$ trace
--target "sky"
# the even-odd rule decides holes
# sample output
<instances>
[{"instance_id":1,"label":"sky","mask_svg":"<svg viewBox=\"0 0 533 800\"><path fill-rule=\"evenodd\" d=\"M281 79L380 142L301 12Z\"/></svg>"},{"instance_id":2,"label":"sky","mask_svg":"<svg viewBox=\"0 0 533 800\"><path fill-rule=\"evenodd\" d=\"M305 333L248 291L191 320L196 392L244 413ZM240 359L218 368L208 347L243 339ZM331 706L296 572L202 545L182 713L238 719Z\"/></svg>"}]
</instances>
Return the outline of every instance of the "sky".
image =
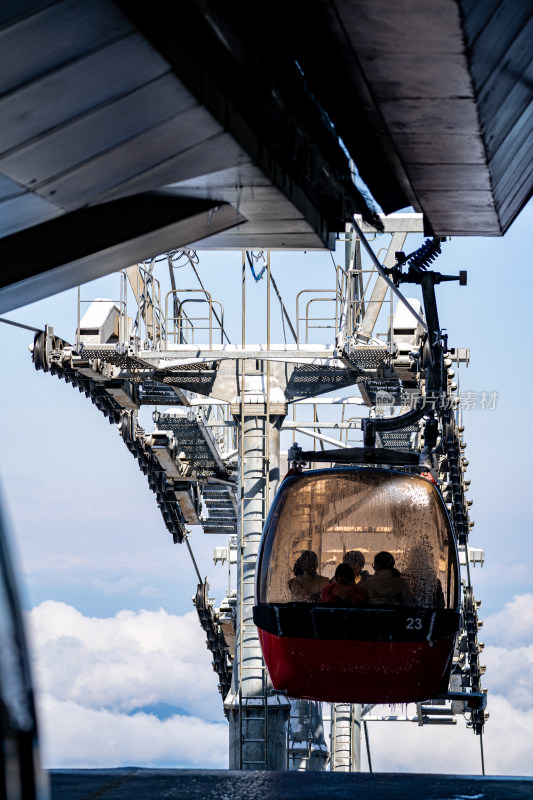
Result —
<instances>
[{"instance_id":1,"label":"sky","mask_svg":"<svg viewBox=\"0 0 533 800\"><path fill-rule=\"evenodd\" d=\"M197 579L185 546L173 545L145 479L117 432L84 396L56 377L34 370L28 348L32 333L0 324L5 379L0 401L4 443L0 472L3 499L27 623L38 702L43 762L48 767L160 766L227 767L227 729L210 657L191 601ZM456 238L446 243L434 268L449 275L468 270L468 286L446 283L436 287L441 325L448 330L450 346L471 348L471 364L460 371L461 387L478 406L464 411L474 527L470 544L485 549L486 565L472 571L476 597L482 600L485 682L489 690L489 718L484 736L487 773L531 776L533 727L533 540L530 534L529 416L533 391L528 349L533 283L528 239L533 223L533 206L530 202L504 238ZM370 723L373 770L479 774L479 742L460 717L456 727L419 727L411 723ZM344 263L343 243L334 253L272 253L272 272L292 316L297 291L334 285L334 263ZM241 253L200 252L199 273L210 292L224 303L226 325L233 341L240 341L240 297ZM52 324L57 334L72 342L77 316L75 289L4 315L35 327ZM212 550L227 540L194 528L190 538L202 575L208 575L212 594L219 603L227 588L227 568L213 565ZM265 341L265 279L256 284L247 274L247 342ZM82 298L118 297L118 278L112 276L82 287ZM182 289L197 285L188 267L176 275ZM272 341L283 339L274 295ZM497 397L495 408L480 409L482 392ZM315 341L331 342L331 330L315 331ZM413 235L405 247L411 252L422 240Z\"/></svg>"}]
</instances>

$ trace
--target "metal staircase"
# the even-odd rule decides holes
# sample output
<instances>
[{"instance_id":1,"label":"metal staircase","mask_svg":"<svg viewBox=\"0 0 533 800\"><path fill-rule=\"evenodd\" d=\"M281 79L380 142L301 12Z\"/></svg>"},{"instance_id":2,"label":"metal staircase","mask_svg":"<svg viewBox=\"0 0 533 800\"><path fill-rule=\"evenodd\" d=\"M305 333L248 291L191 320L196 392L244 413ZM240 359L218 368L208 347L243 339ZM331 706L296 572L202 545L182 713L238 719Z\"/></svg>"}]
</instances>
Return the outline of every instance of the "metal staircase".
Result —
<instances>
[{"instance_id":1,"label":"metal staircase","mask_svg":"<svg viewBox=\"0 0 533 800\"><path fill-rule=\"evenodd\" d=\"M200 411L181 407L175 407L164 412L154 411L153 418L158 430L172 432L178 445L180 460L188 465L188 477L196 480L214 478L229 480L229 470L221 458L216 440L209 429L205 425Z\"/></svg>"},{"instance_id":2,"label":"metal staircase","mask_svg":"<svg viewBox=\"0 0 533 800\"><path fill-rule=\"evenodd\" d=\"M380 447L396 450L400 452L413 451L416 449L418 436L420 431L420 424L409 426L398 431L384 431L376 433L376 439Z\"/></svg>"},{"instance_id":3,"label":"metal staircase","mask_svg":"<svg viewBox=\"0 0 533 800\"><path fill-rule=\"evenodd\" d=\"M205 533L222 533L228 535L235 535L237 531L236 488L220 483L213 483L202 486L202 499L205 512L201 514L200 521Z\"/></svg>"}]
</instances>

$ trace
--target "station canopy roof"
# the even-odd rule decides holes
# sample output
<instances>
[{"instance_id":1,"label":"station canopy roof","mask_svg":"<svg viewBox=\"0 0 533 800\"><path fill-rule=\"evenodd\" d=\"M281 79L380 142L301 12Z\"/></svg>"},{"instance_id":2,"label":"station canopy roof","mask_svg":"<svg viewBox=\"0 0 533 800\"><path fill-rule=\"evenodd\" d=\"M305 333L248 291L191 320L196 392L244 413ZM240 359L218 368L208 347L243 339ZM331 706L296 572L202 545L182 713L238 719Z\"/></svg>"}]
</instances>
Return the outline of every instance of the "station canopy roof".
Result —
<instances>
[{"instance_id":1,"label":"station canopy roof","mask_svg":"<svg viewBox=\"0 0 533 800\"><path fill-rule=\"evenodd\" d=\"M189 246L244 249L311 249L332 247L334 236L356 212L379 228L378 208L387 214L409 206L424 214L426 232L441 235L503 235L531 195L533 131L533 16L531 3L520 0L304 0L258 4L247 1L185 0L170 4L161 0L12 0L0 8L0 257L0 313L167 250ZM351 160L364 184L353 184Z\"/></svg>"}]
</instances>

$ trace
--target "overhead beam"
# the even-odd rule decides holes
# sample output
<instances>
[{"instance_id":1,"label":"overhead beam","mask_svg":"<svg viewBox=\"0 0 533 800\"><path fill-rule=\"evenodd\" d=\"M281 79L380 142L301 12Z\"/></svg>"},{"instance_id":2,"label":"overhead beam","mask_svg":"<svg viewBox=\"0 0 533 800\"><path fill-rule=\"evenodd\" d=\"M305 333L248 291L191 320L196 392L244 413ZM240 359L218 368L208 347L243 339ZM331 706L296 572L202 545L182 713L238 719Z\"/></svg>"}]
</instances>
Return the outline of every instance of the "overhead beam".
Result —
<instances>
[{"instance_id":1,"label":"overhead beam","mask_svg":"<svg viewBox=\"0 0 533 800\"><path fill-rule=\"evenodd\" d=\"M151 192L76 211L0 240L0 314L86 282L171 249L177 249L242 223L246 219L230 205L206 199L175 197L162 192Z\"/></svg>"},{"instance_id":2,"label":"overhead beam","mask_svg":"<svg viewBox=\"0 0 533 800\"><path fill-rule=\"evenodd\" d=\"M408 212L403 213L395 213L387 215L379 214L379 217L382 223L384 233L414 233L425 234L423 214ZM363 232L371 234L375 233L375 229L358 215L355 218Z\"/></svg>"}]
</instances>

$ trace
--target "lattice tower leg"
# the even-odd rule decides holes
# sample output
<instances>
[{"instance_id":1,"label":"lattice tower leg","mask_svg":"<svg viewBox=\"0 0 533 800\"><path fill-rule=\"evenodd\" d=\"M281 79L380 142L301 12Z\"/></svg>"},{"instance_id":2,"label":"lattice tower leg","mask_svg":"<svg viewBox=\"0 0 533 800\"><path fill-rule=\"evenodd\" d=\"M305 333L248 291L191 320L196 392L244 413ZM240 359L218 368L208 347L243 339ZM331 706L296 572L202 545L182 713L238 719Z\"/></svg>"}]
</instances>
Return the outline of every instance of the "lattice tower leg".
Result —
<instances>
[{"instance_id":1,"label":"lattice tower leg","mask_svg":"<svg viewBox=\"0 0 533 800\"><path fill-rule=\"evenodd\" d=\"M225 702L229 725L230 769L287 769L287 734L290 703L285 697L272 693L266 668L263 659L257 629L253 623L253 611L256 565L259 543L270 500L274 497L279 481L281 415L253 414L245 411L244 417L236 420L244 426L240 436L241 482L240 486L242 507L239 536L241 545L238 552L237 611L237 634L232 689Z\"/></svg>"}]
</instances>

